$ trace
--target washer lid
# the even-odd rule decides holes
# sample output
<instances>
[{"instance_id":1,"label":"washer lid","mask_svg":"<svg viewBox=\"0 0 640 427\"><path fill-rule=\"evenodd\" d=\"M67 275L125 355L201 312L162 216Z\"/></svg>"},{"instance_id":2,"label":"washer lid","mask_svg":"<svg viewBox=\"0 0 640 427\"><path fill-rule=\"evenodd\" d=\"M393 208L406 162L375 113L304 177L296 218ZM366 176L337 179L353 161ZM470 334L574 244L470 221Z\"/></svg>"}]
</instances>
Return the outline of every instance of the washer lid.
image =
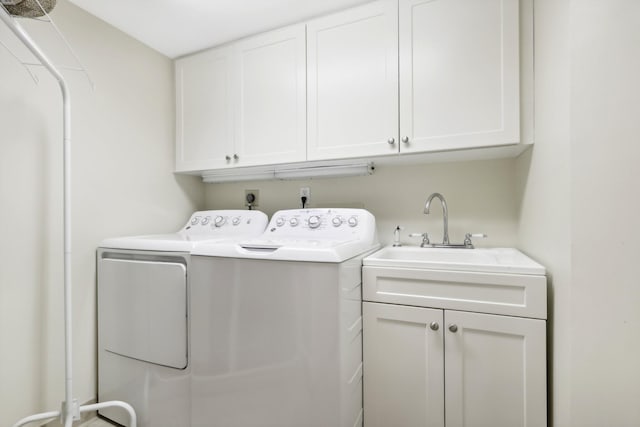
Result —
<instances>
[{"instance_id":1,"label":"washer lid","mask_svg":"<svg viewBox=\"0 0 640 427\"><path fill-rule=\"evenodd\" d=\"M199 255L238 258L304 261L338 263L370 251L376 250L381 246L377 243L367 242L357 240L342 242L327 240L301 241L279 241L255 239L239 243L213 243L196 246L192 254Z\"/></svg>"},{"instance_id":2,"label":"washer lid","mask_svg":"<svg viewBox=\"0 0 640 427\"><path fill-rule=\"evenodd\" d=\"M265 232L259 237L234 243L208 242L197 244L191 254L209 256L319 262L340 262L379 247L373 215L365 210L359 209L308 209L304 210L287 210L275 212Z\"/></svg>"}]
</instances>

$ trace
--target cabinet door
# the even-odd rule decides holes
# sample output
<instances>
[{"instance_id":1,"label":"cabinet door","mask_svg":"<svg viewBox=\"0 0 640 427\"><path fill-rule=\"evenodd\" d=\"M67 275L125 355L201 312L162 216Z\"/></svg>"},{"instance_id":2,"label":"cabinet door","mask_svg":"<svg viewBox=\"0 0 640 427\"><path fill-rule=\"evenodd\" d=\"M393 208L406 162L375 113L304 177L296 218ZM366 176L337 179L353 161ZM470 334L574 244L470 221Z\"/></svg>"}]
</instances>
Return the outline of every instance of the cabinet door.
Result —
<instances>
[{"instance_id":1,"label":"cabinet door","mask_svg":"<svg viewBox=\"0 0 640 427\"><path fill-rule=\"evenodd\" d=\"M445 339L446 413L447 427L546 427L546 378L545 321L541 320L453 311L445 311ZM452 332L454 324L457 330Z\"/></svg>"},{"instance_id":2,"label":"cabinet door","mask_svg":"<svg viewBox=\"0 0 640 427\"><path fill-rule=\"evenodd\" d=\"M305 26L302 24L273 31L240 41L234 45L235 66L234 73L236 93L236 133L234 154L238 156L237 165L242 166L299 161L306 159L306 61Z\"/></svg>"},{"instance_id":3,"label":"cabinet door","mask_svg":"<svg viewBox=\"0 0 640 427\"><path fill-rule=\"evenodd\" d=\"M207 51L177 60L175 64L176 92L176 171L188 171L208 169L227 166L229 162L224 157L233 149L233 128L231 96L231 50L228 46Z\"/></svg>"},{"instance_id":4,"label":"cabinet door","mask_svg":"<svg viewBox=\"0 0 640 427\"><path fill-rule=\"evenodd\" d=\"M400 0L399 12L400 58L400 132L402 152L436 151L518 143L520 139L519 122L519 21L518 0Z\"/></svg>"},{"instance_id":5,"label":"cabinet door","mask_svg":"<svg viewBox=\"0 0 640 427\"><path fill-rule=\"evenodd\" d=\"M368 427L444 427L443 311L439 310L377 303L363 303L363 374L364 396L364 424ZM433 322L438 324L437 330L433 330L429 325Z\"/></svg>"},{"instance_id":6,"label":"cabinet door","mask_svg":"<svg viewBox=\"0 0 640 427\"><path fill-rule=\"evenodd\" d=\"M398 87L397 4L395 0L383 0L311 21L307 25L308 39L308 160L341 158L398 153ZM387 143L392 138L393 144Z\"/></svg>"}]
</instances>

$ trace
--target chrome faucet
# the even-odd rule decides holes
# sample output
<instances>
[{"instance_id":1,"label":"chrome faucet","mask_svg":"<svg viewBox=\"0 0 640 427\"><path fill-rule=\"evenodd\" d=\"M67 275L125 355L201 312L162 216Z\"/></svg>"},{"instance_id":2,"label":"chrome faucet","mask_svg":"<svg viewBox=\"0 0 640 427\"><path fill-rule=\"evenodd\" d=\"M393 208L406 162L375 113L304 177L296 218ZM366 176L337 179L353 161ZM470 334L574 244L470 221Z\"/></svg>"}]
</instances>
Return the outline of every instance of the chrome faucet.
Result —
<instances>
[{"instance_id":1,"label":"chrome faucet","mask_svg":"<svg viewBox=\"0 0 640 427\"><path fill-rule=\"evenodd\" d=\"M425 214L430 214L430 204L434 198L438 198L441 202L443 210L444 232L442 245L450 245L448 231L448 211L445 199L440 193L433 193L427 198L424 209Z\"/></svg>"}]
</instances>

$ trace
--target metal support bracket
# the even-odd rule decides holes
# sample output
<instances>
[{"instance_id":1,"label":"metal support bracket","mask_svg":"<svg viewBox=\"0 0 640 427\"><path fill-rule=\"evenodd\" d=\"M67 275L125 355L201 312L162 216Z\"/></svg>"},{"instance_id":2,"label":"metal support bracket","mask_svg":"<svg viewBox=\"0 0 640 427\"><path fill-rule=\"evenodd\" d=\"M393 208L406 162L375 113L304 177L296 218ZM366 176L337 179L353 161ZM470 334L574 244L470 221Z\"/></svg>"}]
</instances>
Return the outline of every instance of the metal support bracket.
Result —
<instances>
[{"instance_id":1,"label":"metal support bracket","mask_svg":"<svg viewBox=\"0 0 640 427\"><path fill-rule=\"evenodd\" d=\"M62 401L61 405L60 422L63 426L65 422L65 414L71 414L73 421L77 421L81 419L80 410L80 406L76 398L73 398L71 402Z\"/></svg>"}]
</instances>

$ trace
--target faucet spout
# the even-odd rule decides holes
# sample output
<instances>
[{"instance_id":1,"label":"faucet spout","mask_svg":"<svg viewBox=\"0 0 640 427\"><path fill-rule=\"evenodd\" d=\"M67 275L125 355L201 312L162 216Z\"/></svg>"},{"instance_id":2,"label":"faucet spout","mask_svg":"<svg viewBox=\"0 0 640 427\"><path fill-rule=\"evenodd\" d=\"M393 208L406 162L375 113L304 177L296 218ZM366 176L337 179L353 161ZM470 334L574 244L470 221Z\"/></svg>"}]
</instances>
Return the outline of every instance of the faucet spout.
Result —
<instances>
[{"instance_id":1,"label":"faucet spout","mask_svg":"<svg viewBox=\"0 0 640 427\"><path fill-rule=\"evenodd\" d=\"M443 245L450 245L448 231L448 211L446 201L444 197L439 193L433 193L427 198L424 209L425 214L430 214L430 205L433 199L436 198L440 200L442 206L443 212L444 231L443 236Z\"/></svg>"}]
</instances>

